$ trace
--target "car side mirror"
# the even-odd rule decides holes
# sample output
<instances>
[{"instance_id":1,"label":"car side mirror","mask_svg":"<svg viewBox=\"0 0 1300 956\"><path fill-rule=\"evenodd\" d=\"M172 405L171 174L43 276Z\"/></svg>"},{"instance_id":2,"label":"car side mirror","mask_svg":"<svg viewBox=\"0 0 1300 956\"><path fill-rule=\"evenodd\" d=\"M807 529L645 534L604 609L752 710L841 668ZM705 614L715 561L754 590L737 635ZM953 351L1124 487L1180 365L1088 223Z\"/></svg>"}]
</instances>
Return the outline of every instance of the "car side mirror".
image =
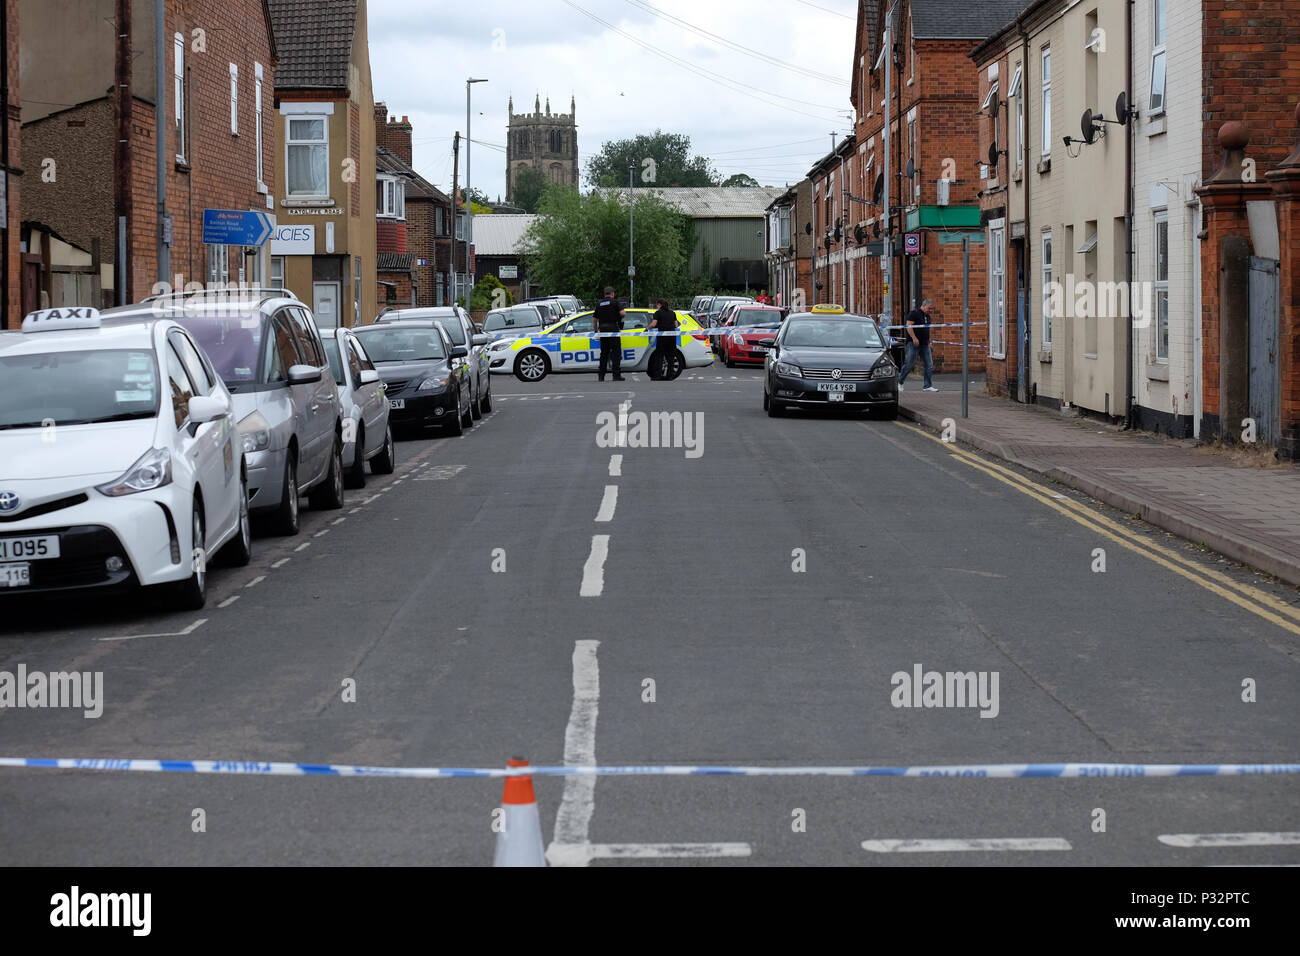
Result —
<instances>
[{"instance_id":1,"label":"car side mirror","mask_svg":"<svg viewBox=\"0 0 1300 956\"><path fill-rule=\"evenodd\" d=\"M468 356L468 349L464 346L455 346L451 349L450 356L452 358L464 358Z\"/></svg>"},{"instance_id":2,"label":"car side mirror","mask_svg":"<svg viewBox=\"0 0 1300 956\"><path fill-rule=\"evenodd\" d=\"M766 338L756 342L761 347L771 349L776 348L776 340L772 338Z\"/></svg>"},{"instance_id":3,"label":"car side mirror","mask_svg":"<svg viewBox=\"0 0 1300 956\"><path fill-rule=\"evenodd\" d=\"M372 369L363 369L360 373L359 380L359 384L364 385L376 384L380 379L378 372Z\"/></svg>"},{"instance_id":4,"label":"car side mirror","mask_svg":"<svg viewBox=\"0 0 1300 956\"><path fill-rule=\"evenodd\" d=\"M288 371L288 381L290 385L314 384L321 381L322 374L320 369L309 365L293 365Z\"/></svg>"},{"instance_id":5,"label":"car side mirror","mask_svg":"<svg viewBox=\"0 0 1300 956\"><path fill-rule=\"evenodd\" d=\"M227 417L230 412L230 407L224 398L218 395L210 396L195 396L190 398L188 404L188 417L191 423L202 424Z\"/></svg>"},{"instance_id":6,"label":"car side mirror","mask_svg":"<svg viewBox=\"0 0 1300 956\"><path fill-rule=\"evenodd\" d=\"M474 335L471 340L472 345L476 347L488 345L492 339L489 335L483 334L480 329L479 333Z\"/></svg>"}]
</instances>

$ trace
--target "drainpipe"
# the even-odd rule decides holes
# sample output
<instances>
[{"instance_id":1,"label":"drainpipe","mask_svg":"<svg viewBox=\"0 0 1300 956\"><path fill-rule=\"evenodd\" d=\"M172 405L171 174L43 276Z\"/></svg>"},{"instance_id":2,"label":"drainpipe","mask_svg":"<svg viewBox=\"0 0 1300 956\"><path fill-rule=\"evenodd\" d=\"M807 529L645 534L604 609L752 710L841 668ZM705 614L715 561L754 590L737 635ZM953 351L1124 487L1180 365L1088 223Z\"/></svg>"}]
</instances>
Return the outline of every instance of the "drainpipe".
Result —
<instances>
[{"instance_id":1,"label":"drainpipe","mask_svg":"<svg viewBox=\"0 0 1300 956\"><path fill-rule=\"evenodd\" d=\"M165 60L165 21L164 0L155 0L155 88L156 98L155 121L155 133L157 152L157 223L158 281L165 284L171 281L170 248L165 233L167 190L167 137L166 121L167 87L164 74Z\"/></svg>"},{"instance_id":2,"label":"drainpipe","mask_svg":"<svg viewBox=\"0 0 1300 956\"><path fill-rule=\"evenodd\" d=\"M1133 231L1134 206L1133 197L1133 159L1134 123L1124 123L1125 139L1125 235L1126 241L1125 276L1129 299L1129 305L1126 323L1126 406L1125 429L1134 429L1134 342L1133 309L1134 304L1133 279L1133 262L1134 254ZM1133 7L1135 0L1129 0L1125 7L1126 23L1126 94L1131 104L1133 82Z\"/></svg>"},{"instance_id":3,"label":"drainpipe","mask_svg":"<svg viewBox=\"0 0 1300 956\"><path fill-rule=\"evenodd\" d=\"M1022 154L1022 189L1023 195L1025 240L1023 245L1024 285L1026 296L1025 329L1019 330L1024 343L1023 392L1021 399L1024 403L1030 403L1032 392L1032 303L1029 291L1032 287L1032 261L1033 231L1031 227L1031 212L1030 192L1033 179L1030 168L1030 149L1029 142L1031 97L1027 95L1030 60L1029 36L1025 29L1022 14L1015 19L1022 43L1022 54L1021 99L1024 104L1023 127L1020 131Z\"/></svg>"}]
</instances>

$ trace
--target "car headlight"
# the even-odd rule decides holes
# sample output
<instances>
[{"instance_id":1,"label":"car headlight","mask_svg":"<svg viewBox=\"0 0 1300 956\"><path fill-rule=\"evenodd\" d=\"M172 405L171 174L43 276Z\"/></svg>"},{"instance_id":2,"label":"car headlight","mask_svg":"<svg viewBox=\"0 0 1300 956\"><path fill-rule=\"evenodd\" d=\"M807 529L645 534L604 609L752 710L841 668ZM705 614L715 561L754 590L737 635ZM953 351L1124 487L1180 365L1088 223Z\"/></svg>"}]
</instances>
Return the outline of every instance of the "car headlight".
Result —
<instances>
[{"instance_id":1,"label":"car headlight","mask_svg":"<svg viewBox=\"0 0 1300 956\"><path fill-rule=\"evenodd\" d=\"M872 379L884 379L893 377L897 374L897 370L891 361L882 361L875 366L872 371Z\"/></svg>"},{"instance_id":2,"label":"car headlight","mask_svg":"<svg viewBox=\"0 0 1300 956\"><path fill-rule=\"evenodd\" d=\"M238 429L241 436L243 450L246 454L266 450L270 444L270 425L260 413L255 411L239 422Z\"/></svg>"},{"instance_id":3,"label":"car headlight","mask_svg":"<svg viewBox=\"0 0 1300 956\"><path fill-rule=\"evenodd\" d=\"M783 362L776 362L775 367L778 374L794 377L802 377L802 370L797 366Z\"/></svg>"},{"instance_id":4,"label":"car headlight","mask_svg":"<svg viewBox=\"0 0 1300 956\"><path fill-rule=\"evenodd\" d=\"M417 388L418 392L437 391L443 389L450 383L450 375L444 375L440 377L435 376L429 377L422 381Z\"/></svg>"},{"instance_id":5,"label":"car headlight","mask_svg":"<svg viewBox=\"0 0 1300 956\"><path fill-rule=\"evenodd\" d=\"M743 348L746 344L743 336L739 333L732 334L732 342L735 346Z\"/></svg>"},{"instance_id":6,"label":"car headlight","mask_svg":"<svg viewBox=\"0 0 1300 956\"><path fill-rule=\"evenodd\" d=\"M97 490L108 496L122 496L156 489L166 485L172 481L172 468L170 452L166 449L152 448L143 455L121 476L113 482L97 486Z\"/></svg>"}]
</instances>

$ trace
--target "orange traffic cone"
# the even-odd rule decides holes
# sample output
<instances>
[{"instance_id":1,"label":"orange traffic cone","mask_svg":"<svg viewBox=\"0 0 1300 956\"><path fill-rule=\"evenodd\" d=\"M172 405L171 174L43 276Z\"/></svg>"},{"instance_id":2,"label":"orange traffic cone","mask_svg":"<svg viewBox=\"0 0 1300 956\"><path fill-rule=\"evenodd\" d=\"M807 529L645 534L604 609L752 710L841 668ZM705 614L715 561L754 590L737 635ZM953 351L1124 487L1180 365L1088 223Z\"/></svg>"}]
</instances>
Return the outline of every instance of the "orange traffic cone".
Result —
<instances>
[{"instance_id":1,"label":"orange traffic cone","mask_svg":"<svg viewBox=\"0 0 1300 956\"><path fill-rule=\"evenodd\" d=\"M538 809L530 775L506 776L502 803L504 810L504 828L498 832L494 860L495 867L545 867L546 863ZM518 757L508 760L508 767L529 766L527 761Z\"/></svg>"}]
</instances>

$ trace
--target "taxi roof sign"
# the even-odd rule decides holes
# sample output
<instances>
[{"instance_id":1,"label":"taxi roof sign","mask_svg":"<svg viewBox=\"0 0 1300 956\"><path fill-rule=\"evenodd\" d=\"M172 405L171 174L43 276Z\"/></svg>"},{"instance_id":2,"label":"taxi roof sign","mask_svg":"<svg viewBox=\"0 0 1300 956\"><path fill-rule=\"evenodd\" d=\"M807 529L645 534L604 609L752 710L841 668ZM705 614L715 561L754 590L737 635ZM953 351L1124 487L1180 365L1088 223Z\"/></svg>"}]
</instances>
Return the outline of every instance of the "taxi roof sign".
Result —
<instances>
[{"instance_id":1,"label":"taxi roof sign","mask_svg":"<svg viewBox=\"0 0 1300 956\"><path fill-rule=\"evenodd\" d=\"M810 311L815 314L819 313L826 314L844 314L845 311L842 305L835 304L814 304Z\"/></svg>"},{"instance_id":2,"label":"taxi roof sign","mask_svg":"<svg viewBox=\"0 0 1300 956\"><path fill-rule=\"evenodd\" d=\"M100 312L92 307L62 307L31 312L25 317L22 326L22 332L29 333L49 331L83 329L98 329L101 325Z\"/></svg>"}]
</instances>

